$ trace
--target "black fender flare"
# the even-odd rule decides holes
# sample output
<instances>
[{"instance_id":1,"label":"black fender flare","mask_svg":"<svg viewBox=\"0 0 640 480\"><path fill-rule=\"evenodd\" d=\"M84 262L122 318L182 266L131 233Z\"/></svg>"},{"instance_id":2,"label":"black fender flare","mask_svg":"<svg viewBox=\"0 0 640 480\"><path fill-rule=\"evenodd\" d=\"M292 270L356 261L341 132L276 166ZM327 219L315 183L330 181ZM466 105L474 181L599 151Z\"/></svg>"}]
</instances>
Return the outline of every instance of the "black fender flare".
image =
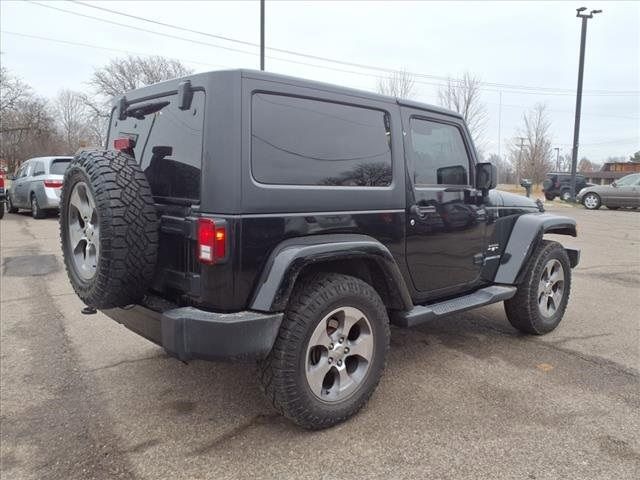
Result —
<instances>
[{"instance_id":1,"label":"black fender flare","mask_svg":"<svg viewBox=\"0 0 640 480\"><path fill-rule=\"evenodd\" d=\"M533 251L546 233L577 236L576 220L572 218L546 213L532 213L522 215L517 219L512 230L494 279L495 283L515 285L519 283L521 274ZM580 252L579 250L565 248L568 254L572 268L578 264Z\"/></svg>"},{"instance_id":2,"label":"black fender flare","mask_svg":"<svg viewBox=\"0 0 640 480\"><path fill-rule=\"evenodd\" d=\"M257 285L249 309L264 312L278 312L284 310L299 274L307 266L329 261L352 259L365 259L374 261L384 273L387 286L392 289L392 294L399 299L405 310L412 308L413 304L403 277L394 258L386 246L370 236L358 234L324 234L315 236L291 238L280 243L272 252L263 270Z\"/></svg>"}]
</instances>

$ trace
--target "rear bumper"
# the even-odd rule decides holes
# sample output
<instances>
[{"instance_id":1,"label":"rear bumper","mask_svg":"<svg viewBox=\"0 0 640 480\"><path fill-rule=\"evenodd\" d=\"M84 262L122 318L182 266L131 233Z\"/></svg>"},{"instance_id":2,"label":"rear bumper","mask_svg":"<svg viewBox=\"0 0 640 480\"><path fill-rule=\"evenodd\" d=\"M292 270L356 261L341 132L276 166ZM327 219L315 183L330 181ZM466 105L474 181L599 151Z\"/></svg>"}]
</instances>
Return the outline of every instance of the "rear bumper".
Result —
<instances>
[{"instance_id":1,"label":"rear bumper","mask_svg":"<svg viewBox=\"0 0 640 480\"><path fill-rule=\"evenodd\" d=\"M234 313L215 313L188 307L173 308L159 312L142 305L136 305L132 307L103 310L103 313L122 325L164 348L168 354L184 361L195 359L211 360L222 359L252 359L265 357L271 350L279 329L283 313L267 314L251 311L245 311Z\"/></svg>"},{"instance_id":2,"label":"rear bumper","mask_svg":"<svg viewBox=\"0 0 640 480\"><path fill-rule=\"evenodd\" d=\"M38 202L41 209L59 209L60 199L60 188L52 188L43 186L37 193Z\"/></svg>"}]
</instances>

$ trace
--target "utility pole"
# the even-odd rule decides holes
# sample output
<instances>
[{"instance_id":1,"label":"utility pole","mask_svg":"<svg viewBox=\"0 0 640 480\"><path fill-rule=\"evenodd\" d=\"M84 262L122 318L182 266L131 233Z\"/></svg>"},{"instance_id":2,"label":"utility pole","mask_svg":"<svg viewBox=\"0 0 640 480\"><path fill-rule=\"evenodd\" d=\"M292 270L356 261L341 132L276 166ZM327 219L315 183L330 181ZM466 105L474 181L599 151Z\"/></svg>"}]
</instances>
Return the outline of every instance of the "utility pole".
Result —
<instances>
[{"instance_id":1,"label":"utility pole","mask_svg":"<svg viewBox=\"0 0 640 480\"><path fill-rule=\"evenodd\" d=\"M264 72L265 66L265 0L260 0L260 70Z\"/></svg>"},{"instance_id":2,"label":"utility pole","mask_svg":"<svg viewBox=\"0 0 640 480\"><path fill-rule=\"evenodd\" d=\"M502 92L500 89L499 94L499 108L498 129L498 157L501 158L501 121L502 99Z\"/></svg>"},{"instance_id":3,"label":"utility pole","mask_svg":"<svg viewBox=\"0 0 640 480\"><path fill-rule=\"evenodd\" d=\"M522 174L521 168L522 160L522 152L524 144L525 137L518 137L520 141L519 150L518 160L517 169L517 182L521 181L520 177Z\"/></svg>"},{"instance_id":4,"label":"utility pole","mask_svg":"<svg viewBox=\"0 0 640 480\"><path fill-rule=\"evenodd\" d=\"M560 172L560 167L559 152L560 148L559 147L555 147L554 150L556 150L556 172Z\"/></svg>"},{"instance_id":5,"label":"utility pole","mask_svg":"<svg viewBox=\"0 0 640 480\"><path fill-rule=\"evenodd\" d=\"M572 202L575 202L575 195L576 177L579 143L579 134L581 111L582 92L584 67L585 50L587 26L588 19L593 18L593 15L602 12L602 10L591 10L589 14L583 13L588 8L584 7L577 8L576 16L582 20L581 31L581 39L579 59L579 66L577 90L575 117L573 145L572 152L570 193Z\"/></svg>"}]
</instances>

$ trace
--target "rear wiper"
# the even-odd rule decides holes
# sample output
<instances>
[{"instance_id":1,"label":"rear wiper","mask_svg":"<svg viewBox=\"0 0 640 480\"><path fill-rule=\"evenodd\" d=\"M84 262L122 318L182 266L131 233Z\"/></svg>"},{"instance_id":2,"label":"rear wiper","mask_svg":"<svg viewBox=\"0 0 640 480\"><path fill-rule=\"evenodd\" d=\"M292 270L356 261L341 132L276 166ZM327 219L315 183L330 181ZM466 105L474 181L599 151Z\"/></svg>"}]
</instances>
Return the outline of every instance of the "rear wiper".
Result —
<instances>
[{"instance_id":1,"label":"rear wiper","mask_svg":"<svg viewBox=\"0 0 640 480\"><path fill-rule=\"evenodd\" d=\"M125 112L125 117L132 117L141 120L145 118L145 116L159 111L171 103L168 101L162 101L160 102L152 102L144 104L134 107L127 108Z\"/></svg>"}]
</instances>

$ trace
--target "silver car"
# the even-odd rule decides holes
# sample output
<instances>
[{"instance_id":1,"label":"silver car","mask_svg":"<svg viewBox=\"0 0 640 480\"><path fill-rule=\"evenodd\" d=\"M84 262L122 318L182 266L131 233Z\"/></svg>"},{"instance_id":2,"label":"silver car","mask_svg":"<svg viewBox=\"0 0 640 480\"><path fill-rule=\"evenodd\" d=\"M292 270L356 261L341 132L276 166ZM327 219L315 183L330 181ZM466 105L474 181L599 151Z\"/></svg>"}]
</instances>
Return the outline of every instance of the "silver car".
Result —
<instances>
[{"instance_id":1,"label":"silver car","mask_svg":"<svg viewBox=\"0 0 640 480\"><path fill-rule=\"evenodd\" d=\"M599 208L603 205L610 209L617 209L621 207L636 208L640 207L640 173L634 173L621 178L610 185L599 185L589 186L580 190L576 198L578 202L580 202L588 209L594 210Z\"/></svg>"},{"instance_id":2,"label":"silver car","mask_svg":"<svg viewBox=\"0 0 640 480\"><path fill-rule=\"evenodd\" d=\"M31 210L32 217L37 219L44 218L49 211L57 211L59 207L60 196L64 173L73 157L57 156L55 157L42 157L32 158L22 163L15 175L10 178L12 182L7 194L7 205L9 213L16 213L20 209Z\"/></svg>"}]
</instances>

